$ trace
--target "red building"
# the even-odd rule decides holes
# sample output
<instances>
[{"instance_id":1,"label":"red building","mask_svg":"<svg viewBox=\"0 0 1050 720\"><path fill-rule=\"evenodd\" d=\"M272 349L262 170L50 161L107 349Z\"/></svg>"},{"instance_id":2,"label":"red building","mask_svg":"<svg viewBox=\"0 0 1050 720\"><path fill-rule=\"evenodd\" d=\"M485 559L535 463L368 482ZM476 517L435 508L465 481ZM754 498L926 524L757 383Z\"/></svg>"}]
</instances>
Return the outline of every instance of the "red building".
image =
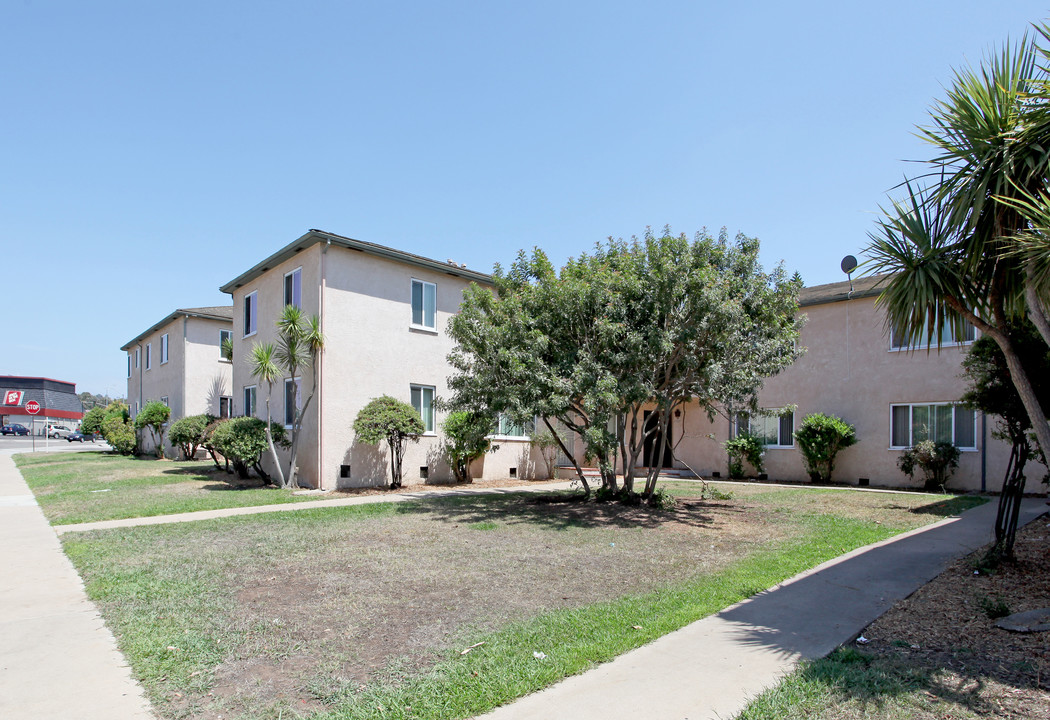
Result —
<instances>
[{"instance_id":1,"label":"red building","mask_svg":"<svg viewBox=\"0 0 1050 720\"><path fill-rule=\"evenodd\" d=\"M84 413L82 403L76 393L75 384L46 378L13 376L0 376L0 424L19 423L32 429L35 434L43 434L48 424L64 424L73 427L79 425ZM33 416L26 411L25 404L34 401L40 406L40 412Z\"/></svg>"}]
</instances>

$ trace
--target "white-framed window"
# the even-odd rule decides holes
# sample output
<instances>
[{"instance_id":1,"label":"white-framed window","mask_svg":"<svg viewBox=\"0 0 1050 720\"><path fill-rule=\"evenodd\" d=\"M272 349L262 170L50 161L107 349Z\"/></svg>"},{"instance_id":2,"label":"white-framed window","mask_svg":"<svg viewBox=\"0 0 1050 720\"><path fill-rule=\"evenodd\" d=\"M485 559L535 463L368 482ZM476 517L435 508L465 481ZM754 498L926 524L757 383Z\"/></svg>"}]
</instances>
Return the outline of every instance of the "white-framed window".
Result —
<instances>
[{"instance_id":1,"label":"white-framed window","mask_svg":"<svg viewBox=\"0 0 1050 720\"><path fill-rule=\"evenodd\" d=\"M130 352L127 359L128 361L127 377L130 378L132 377L132 356Z\"/></svg>"},{"instance_id":2,"label":"white-framed window","mask_svg":"<svg viewBox=\"0 0 1050 720\"><path fill-rule=\"evenodd\" d=\"M145 369L150 371L151 367L151 350L152 344L148 342L145 347Z\"/></svg>"},{"instance_id":3,"label":"white-framed window","mask_svg":"<svg viewBox=\"0 0 1050 720\"><path fill-rule=\"evenodd\" d=\"M424 426L424 432L429 433L433 433L435 429L435 413L434 406L435 388L431 386L410 385L411 404L419 413Z\"/></svg>"},{"instance_id":4,"label":"white-framed window","mask_svg":"<svg viewBox=\"0 0 1050 720\"><path fill-rule=\"evenodd\" d=\"M952 403L924 403L920 404L892 404L890 410L890 449L905 449L927 439L937 442L950 442L960 449L976 450L976 411Z\"/></svg>"},{"instance_id":5,"label":"white-framed window","mask_svg":"<svg viewBox=\"0 0 1050 720\"><path fill-rule=\"evenodd\" d=\"M166 333L161 336L160 352L161 358L160 360L161 364L167 363L169 359L169 335Z\"/></svg>"},{"instance_id":6,"label":"white-framed window","mask_svg":"<svg viewBox=\"0 0 1050 720\"><path fill-rule=\"evenodd\" d=\"M411 285L411 295L412 315L411 326L420 328L436 329L436 284L412 278Z\"/></svg>"},{"instance_id":7,"label":"white-framed window","mask_svg":"<svg viewBox=\"0 0 1050 720\"><path fill-rule=\"evenodd\" d=\"M302 268L300 267L284 275L284 306L291 305L301 309L302 305L301 298L301 280Z\"/></svg>"},{"instance_id":8,"label":"white-framed window","mask_svg":"<svg viewBox=\"0 0 1050 720\"><path fill-rule=\"evenodd\" d=\"M134 354L135 358L134 362L134 366L137 370L140 366L141 348L137 347Z\"/></svg>"},{"instance_id":9,"label":"white-framed window","mask_svg":"<svg viewBox=\"0 0 1050 720\"><path fill-rule=\"evenodd\" d=\"M738 413L734 425L734 436L741 432L745 432L760 439L767 448L787 448L794 447L793 429L794 419L794 411L782 412L777 409L768 409L768 411L754 415L746 413Z\"/></svg>"},{"instance_id":10,"label":"white-framed window","mask_svg":"<svg viewBox=\"0 0 1050 720\"><path fill-rule=\"evenodd\" d=\"M232 343L232 330L219 330L219 341L220 359L226 360L223 354L223 348L224 344L228 341Z\"/></svg>"},{"instance_id":11,"label":"white-framed window","mask_svg":"<svg viewBox=\"0 0 1050 720\"><path fill-rule=\"evenodd\" d=\"M170 407L169 400L169 396L161 396L160 400L165 406Z\"/></svg>"},{"instance_id":12,"label":"white-framed window","mask_svg":"<svg viewBox=\"0 0 1050 720\"><path fill-rule=\"evenodd\" d=\"M254 417L257 410L257 386L254 385L250 386L245 386L243 389L244 416L249 417Z\"/></svg>"},{"instance_id":13,"label":"white-framed window","mask_svg":"<svg viewBox=\"0 0 1050 720\"><path fill-rule=\"evenodd\" d=\"M292 428L297 414L301 406L301 378L289 379L285 379L284 390L284 423L287 428Z\"/></svg>"},{"instance_id":14,"label":"white-framed window","mask_svg":"<svg viewBox=\"0 0 1050 720\"><path fill-rule=\"evenodd\" d=\"M243 336L247 337L256 333L257 329L258 296L257 291L246 295L244 300L243 323Z\"/></svg>"},{"instance_id":15,"label":"white-framed window","mask_svg":"<svg viewBox=\"0 0 1050 720\"><path fill-rule=\"evenodd\" d=\"M524 423L515 422L508 416L501 413L498 417L497 425L495 434L499 436L529 438L535 431L535 421L531 420Z\"/></svg>"},{"instance_id":16,"label":"white-framed window","mask_svg":"<svg viewBox=\"0 0 1050 720\"><path fill-rule=\"evenodd\" d=\"M229 396L221 396L219 399L219 417L224 419L232 417L232 402L233 398Z\"/></svg>"},{"instance_id":17,"label":"white-framed window","mask_svg":"<svg viewBox=\"0 0 1050 720\"><path fill-rule=\"evenodd\" d=\"M905 351L909 350L956 346L973 343L976 336L976 328L968 321L964 321L961 338L956 338L953 328L947 323L940 329L939 338L935 336L927 340L928 330L928 320L924 325L919 338L912 344L909 340L908 334L896 327L891 327L890 338L890 351Z\"/></svg>"}]
</instances>

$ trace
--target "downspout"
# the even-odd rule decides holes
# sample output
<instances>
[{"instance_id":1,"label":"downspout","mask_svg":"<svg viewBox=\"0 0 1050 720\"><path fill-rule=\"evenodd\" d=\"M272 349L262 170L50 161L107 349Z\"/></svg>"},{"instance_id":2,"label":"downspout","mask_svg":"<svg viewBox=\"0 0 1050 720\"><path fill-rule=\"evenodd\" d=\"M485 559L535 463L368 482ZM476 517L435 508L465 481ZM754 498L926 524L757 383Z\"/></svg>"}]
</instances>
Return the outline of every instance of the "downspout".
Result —
<instances>
[{"instance_id":1,"label":"downspout","mask_svg":"<svg viewBox=\"0 0 1050 720\"><path fill-rule=\"evenodd\" d=\"M318 354L314 371L317 375L317 453L319 474L318 479L318 489L324 489L326 475L323 451L323 402L324 396L323 387L324 381L323 366L325 353L323 349ZM319 263L320 267L319 314L322 336L325 332L325 310L326 268L326 256L332 240L328 239L323 247L322 245Z\"/></svg>"},{"instance_id":2,"label":"downspout","mask_svg":"<svg viewBox=\"0 0 1050 720\"><path fill-rule=\"evenodd\" d=\"M986 482L987 460L986 452L987 446L987 419L986 414L982 412L981 417L982 421L981 426L981 493L986 492Z\"/></svg>"}]
</instances>

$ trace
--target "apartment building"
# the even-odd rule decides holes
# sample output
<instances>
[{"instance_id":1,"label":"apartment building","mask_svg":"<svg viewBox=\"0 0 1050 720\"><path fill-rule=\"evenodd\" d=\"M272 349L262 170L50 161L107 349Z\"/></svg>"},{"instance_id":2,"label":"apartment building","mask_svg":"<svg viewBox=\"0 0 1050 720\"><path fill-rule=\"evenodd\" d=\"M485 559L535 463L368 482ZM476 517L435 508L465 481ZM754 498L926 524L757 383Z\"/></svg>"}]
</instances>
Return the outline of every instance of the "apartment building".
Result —
<instances>
[{"instance_id":1,"label":"apartment building","mask_svg":"<svg viewBox=\"0 0 1050 720\"><path fill-rule=\"evenodd\" d=\"M159 400L170 406L172 419L206 413L217 416L230 416L232 411L232 364L223 357L221 347L223 340L232 337L233 308L228 306L178 309L121 347L126 352L127 372L127 399L133 418L148 401Z\"/></svg>"},{"instance_id":2,"label":"apartment building","mask_svg":"<svg viewBox=\"0 0 1050 720\"><path fill-rule=\"evenodd\" d=\"M451 371L446 359L454 344L444 331L450 317L457 312L465 289L472 283L491 287L491 277L450 261L441 261L313 229L221 287L233 300L232 414L265 418L268 396L270 417L290 427L296 411L311 391L314 371L317 375L317 393L305 411L298 454L300 484L326 489L384 485L390 482L386 447L361 444L351 428L359 411L373 398L386 394L414 405L426 429L418 442L409 444L404 460L405 483L450 482L454 476L442 456L440 430L443 415L435 402L448 394L447 378ZM252 376L249 358L254 344L276 342L276 322L284 307L290 304L320 318L327 344L315 368L306 370L303 378L284 378L272 390ZM521 430L503 429L520 434L497 436L498 451L489 454L475 466L475 477L535 477L542 463Z\"/></svg>"}]
</instances>

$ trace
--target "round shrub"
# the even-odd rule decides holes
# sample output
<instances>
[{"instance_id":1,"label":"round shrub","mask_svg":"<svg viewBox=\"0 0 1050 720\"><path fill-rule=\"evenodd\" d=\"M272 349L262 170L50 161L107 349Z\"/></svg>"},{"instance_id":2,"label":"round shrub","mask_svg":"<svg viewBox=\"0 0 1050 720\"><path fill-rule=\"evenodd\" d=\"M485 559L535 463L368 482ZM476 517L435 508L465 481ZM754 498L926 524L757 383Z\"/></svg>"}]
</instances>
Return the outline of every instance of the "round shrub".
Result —
<instances>
[{"instance_id":1,"label":"round shrub","mask_svg":"<svg viewBox=\"0 0 1050 720\"><path fill-rule=\"evenodd\" d=\"M805 417L794 436L798 444L811 480L815 482L831 482L835 458L840 450L854 445L857 440L854 426L837 417L820 413L814 413Z\"/></svg>"}]
</instances>

